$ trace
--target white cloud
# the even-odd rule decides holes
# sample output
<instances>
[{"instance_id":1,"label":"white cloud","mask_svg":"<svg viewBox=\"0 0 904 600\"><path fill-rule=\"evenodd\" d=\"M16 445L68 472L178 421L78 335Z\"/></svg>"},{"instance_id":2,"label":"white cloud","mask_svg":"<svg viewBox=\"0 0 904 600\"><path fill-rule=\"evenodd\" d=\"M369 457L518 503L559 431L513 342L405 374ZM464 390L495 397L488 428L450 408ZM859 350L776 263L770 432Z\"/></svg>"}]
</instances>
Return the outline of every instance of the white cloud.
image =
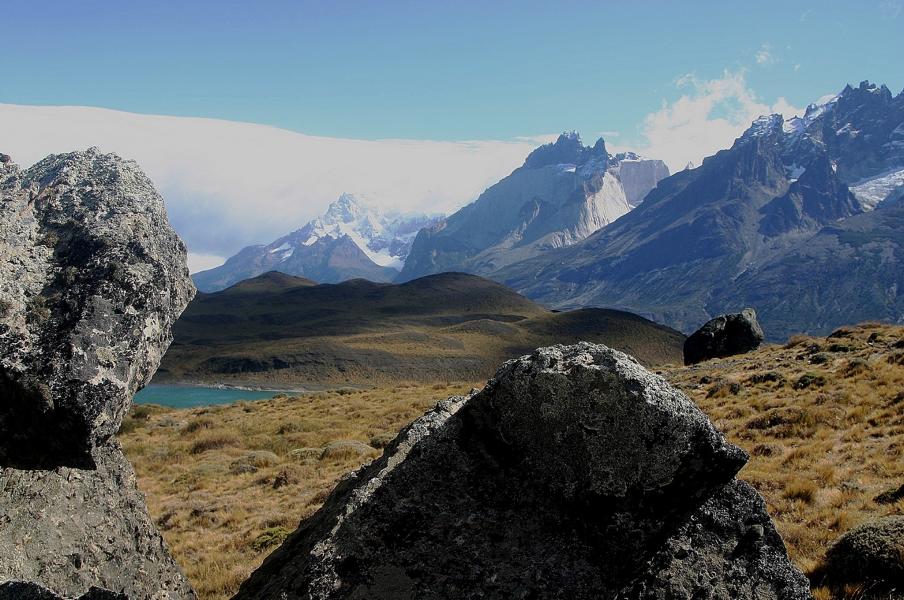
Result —
<instances>
[{"instance_id":1,"label":"white cloud","mask_svg":"<svg viewBox=\"0 0 904 600\"><path fill-rule=\"evenodd\" d=\"M774 64L777 60L771 51L771 46L764 43L754 56L757 64L763 66Z\"/></svg>"},{"instance_id":2,"label":"white cloud","mask_svg":"<svg viewBox=\"0 0 904 600\"><path fill-rule=\"evenodd\" d=\"M187 260L189 271L193 274L198 272L216 267L224 263L227 257L213 254L204 254L192 252L188 252Z\"/></svg>"},{"instance_id":3,"label":"white cloud","mask_svg":"<svg viewBox=\"0 0 904 600\"><path fill-rule=\"evenodd\" d=\"M726 71L720 79L702 80L693 75L685 75L675 82L680 89L690 89L675 101L663 101L661 109L646 116L641 132L645 141L637 150L647 156L664 160L673 172L682 169L689 162L699 165L703 158L729 146L757 117L765 114L780 113L786 118L801 114L803 110L793 106L782 97L770 105L760 100L748 86L743 71L734 72Z\"/></svg>"},{"instance_id":4,"label":"white cloud","mask_svg":"<svg viewBox=\"0 0 904 600\"><path fill-rule=\"evenodd\" d=\"M152 179L166 201L172 223L189 246L194 266L207 265L249 244L268 242L306 223L343 192L364 193L377 205L407 211L450 212L475 199L484 189L514 170L537 144L535 140L438 142L393 139L371 141L310 136L266 126L209 119L144 115L86 107L43 107L0 104L1 151L11 155L16 162L26 167L49 154L96 146L136 160Z\"/></svg>"}]
</instances>

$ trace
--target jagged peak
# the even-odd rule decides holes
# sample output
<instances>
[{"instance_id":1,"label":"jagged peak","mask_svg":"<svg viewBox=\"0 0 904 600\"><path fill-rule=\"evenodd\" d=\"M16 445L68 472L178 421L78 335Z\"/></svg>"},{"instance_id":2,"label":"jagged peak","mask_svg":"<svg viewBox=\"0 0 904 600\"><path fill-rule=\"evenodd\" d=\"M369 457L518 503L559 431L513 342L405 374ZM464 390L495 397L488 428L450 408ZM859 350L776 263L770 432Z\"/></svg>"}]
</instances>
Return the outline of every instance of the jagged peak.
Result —
<instances>
[{"instance_id":1,"label":"jagged peak","mask_svg":"<svg viewBox=\"0 0 904 600\"><path fill-rule=\"evenodd\" d=\"M530 153L524 163L524 168L539 168L551 165L562 164L568 164L581 165L594 158L609 158L604 139L600 137L592 147L584 146L580 134L574 130L563 132L554 142L542 145Z\"/></svg>"}]
</instances>

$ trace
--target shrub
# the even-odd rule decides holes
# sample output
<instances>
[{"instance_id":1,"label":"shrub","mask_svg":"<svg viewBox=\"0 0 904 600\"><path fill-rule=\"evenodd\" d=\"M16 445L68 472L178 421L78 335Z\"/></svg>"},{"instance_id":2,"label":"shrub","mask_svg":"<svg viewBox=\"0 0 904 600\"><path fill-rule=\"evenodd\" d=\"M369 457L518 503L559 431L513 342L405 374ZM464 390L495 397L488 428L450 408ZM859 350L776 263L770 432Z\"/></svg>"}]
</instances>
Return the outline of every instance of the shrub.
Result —
<instances>
[{"instance_id":1,"label":"shrub","mask_svg":"<svg viewBox=\"0 0 904 600\"><path fill-rule=\"evenodd\" d=\"M211 433L199 439L193 443L190 449L191 454L200 454L206 451L220 449L225 447L241 445L239 439L234 434L216 433Z\"/></svg>"},{"instance_id":2,"label":"shrub","mask_svg":"<svg viewBox=\"0 0 904 600\"><path fill-rule=\"evenodd\" d=\"M250 547L256 552L261 552L272 547L282 544L291 532L287 529L283 527L272 527L265 530L261 533L251 542Z\"/></svg>"},{"instance_id":3,"label":"shrub","mask_svg":"<svg viewBox=\"0 0 904 600\"><path fill-rule=\"evenodd\" d=\"M804 373L794 384L794 389L800 390L812 387L820 387L826 385L826 380L824 376L813 373Z\"/></svg>"},{"instance_id":4,"label":"shrub","mask_svg":"<svg viewBox=\"0 0 904 600\"><path fill-rule=\"evenodd\" d=\"M188 422L182 430L182 434L191 434L199 431L203 429L209 429L215 426L214 422L210 419L206 418L195 418Z\"/></svg>"},{"instance_id":5,"label":"shrub","mask_svg":"<svg viewBox=\"0 0 904 600\"><path fill-rule=\"evenodd\" d=\"M806 480L794 480L786 485L782 495L787 499L792 500L799 500L809 504L813 502L815 498L817 490L817 486L812 481Z\"/></svg>"}]
</instances>

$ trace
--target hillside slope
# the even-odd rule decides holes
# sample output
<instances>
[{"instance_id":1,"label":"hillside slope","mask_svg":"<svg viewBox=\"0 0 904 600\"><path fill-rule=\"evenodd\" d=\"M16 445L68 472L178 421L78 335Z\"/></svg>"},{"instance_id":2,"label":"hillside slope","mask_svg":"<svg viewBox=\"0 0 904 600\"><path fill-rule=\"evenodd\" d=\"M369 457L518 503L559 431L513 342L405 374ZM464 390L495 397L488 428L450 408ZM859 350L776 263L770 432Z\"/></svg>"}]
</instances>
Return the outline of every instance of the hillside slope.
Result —
<instances>
[{"instance_id":1,"label":"hillside slope","mask_svg":"<svg viewBox=\"0 0 904 600\"><path fill-rule=\"evenodd\" d=\"M163 361L157 380L299 384L344 384L361 385L397 381L473 380L490 376L500 362L539 346L585 339L601 342L631 353L649 365L681 361L682 334L629 313L593 308L564 313L553 313L497 283L475 276L458 273L444 273L396 285L354 280L338 284L316 285L281 274L266 274L218 293L199 294L174 327L174 342Z\"/></svg>"}]
</instances>

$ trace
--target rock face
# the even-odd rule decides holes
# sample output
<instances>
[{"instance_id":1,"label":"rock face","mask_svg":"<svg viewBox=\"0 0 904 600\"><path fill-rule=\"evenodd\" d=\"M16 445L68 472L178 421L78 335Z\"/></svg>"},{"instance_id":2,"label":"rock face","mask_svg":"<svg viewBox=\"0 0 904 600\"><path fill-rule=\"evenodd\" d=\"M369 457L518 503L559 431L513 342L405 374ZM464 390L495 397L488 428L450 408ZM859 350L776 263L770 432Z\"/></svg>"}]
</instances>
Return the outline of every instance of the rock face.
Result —
<instances>
[{"instance_id":1,"label":"rock face","mask_svg":"<svg viewBox=\"0 0 904 600\"><path fill-rule=\"evenodd\" d=\"M93 150L52 156L23 172L12 163L0 168L0 583L0 597L51 597L116 598L122 593L132 600L194 598L192 591L151 522L133 472L114 438L134 393L149 381L171 340L171 326L195 293L187 272L185 248L168 223L163 202L136 164Z\"/></svg>"},{"instance_id":2,"label":"rock face","mask_svg":"<svg viewBox=\"0 0 904 600\"><path fill-rule=\"evenodd\" d=\"M89 470L61 467L51 470L34 470L0 469L0 546L0 578L37 582L61 595L78 597L94 586L124 594L131 600L145 598L164 599L193 598L193 592L172 558L148 514L143 496L137 488L134 472L115 441L92 451L96 468Z\"/></svg>"},{"instance_id":3,"label":"rock face","mask_svg":"<svg viewBox=\"0 0 904 600\"><path fill-rule=\"evenodd\" d=\"M764 334L757 320L755 310L748 308L739 313L721 315L709 321L687 338L684 344L684 364L689 365L710 359L745 353L757 349L764 339Z\"/></svg>"},{"instance_id":4,"label":"rock face","mask_svg":"<svg viewBox=\"0 0 904 600\"><path fill-rule=\"evenodd\" d=\"M562 134L556 142L536 148L518 169L482 193L478 199L432 227L421 230L416 237L399 279L405 281L444 271L460 271L493 277L497 270L512 263L540 255L552 249L570 246L608 225L640 204L661 179L668 176L668 169L662 161L644 159L632 153L609 154L601 137L592 147L584 145L576 132Z\"/></svg>"},{"instance_id":5,"label":"rock face","mask_svg":"<svg viewBox=\"0 0 904 600\"><path fill-rule=\"evenodd\" d=\"M0 600L69 600L33 582L8 581L0 584ZM74 600L129 600L126 596L98 588L92 587L89 591Z\"/></svg>"},{"instance_id":6,"label":"rock face","mask_svg":"<svg viewBox=\"0 0 904 600\"><path fill-rule=\"evenodd\" d=\"M0 170L0 398L0 458L6 466L37 466L34 461L77 466L90 461L91 447L115 434L135 392L148 382L171 340L170 328L194 293L185 264L185 247L168 223L162 200L136 164L94 150L51 156L23 172L12 164Z\"/></svg>"},{"instance_id":7,"label":"rock face","mask_svg":"<svg viewBox=\"0 0 904 600\"><path fill-rule=\"evenodd\" d=\"M404 430L379 459L343 480L319 512L305 522L244 584L236 598L332 599L337 598L688 598L675 590L691 590L710 598L809 598L805 579L791 564L757 494L745 484L731 482L747 455L727 442L686 397L626 355L602 346L583 343L572 346L554 346L506 363L482 391L448 399ZM658 590L672 590L673 595L656 596ZM699 578L701 567L713 575Z\"/></svg>"}]
</instances>

